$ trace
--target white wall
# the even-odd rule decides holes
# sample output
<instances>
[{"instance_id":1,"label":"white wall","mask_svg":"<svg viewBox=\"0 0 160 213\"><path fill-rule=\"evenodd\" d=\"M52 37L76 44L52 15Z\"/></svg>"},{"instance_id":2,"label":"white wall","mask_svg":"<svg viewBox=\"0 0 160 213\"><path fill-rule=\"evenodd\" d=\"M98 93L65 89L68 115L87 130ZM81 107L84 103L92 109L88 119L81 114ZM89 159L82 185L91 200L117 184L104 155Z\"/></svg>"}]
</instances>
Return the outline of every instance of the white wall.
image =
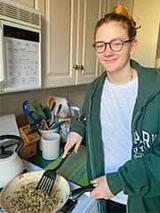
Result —
<instances>
[{"instance_id":1,"label":"white wall","mask_svg":"<svg viewBox=\"0 0 160 213\"><path fill-rule=\"evenodd\" d=\"M134 19L138 18L140 22L137 22L141 25L141 29L138 30L138 37L137 35L138 42L138 46L136 51L134 55L134 59L135 59L145 66L155 66L156 53L157 49L158 34L159 30L160 14L160 0L134 0L133 13L133 15Z\"/></svg>"}]
</instances>

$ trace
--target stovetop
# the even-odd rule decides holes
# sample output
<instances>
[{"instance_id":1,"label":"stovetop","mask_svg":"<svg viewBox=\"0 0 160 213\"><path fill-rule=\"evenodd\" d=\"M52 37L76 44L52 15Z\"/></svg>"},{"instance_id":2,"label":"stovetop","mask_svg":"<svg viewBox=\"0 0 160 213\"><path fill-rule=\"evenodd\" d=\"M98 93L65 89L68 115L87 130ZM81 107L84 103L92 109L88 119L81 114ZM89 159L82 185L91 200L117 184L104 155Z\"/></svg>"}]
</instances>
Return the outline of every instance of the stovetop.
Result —
<instances>
[{"instance_id":1,"label":"stovetop","mask_svg":"<svg viewBox=\"0 0 160 213\"><path fill-rule=\"evenodd\" d=\"M97 208L97 204L96 200L95 200L89 196L88 197L88 193L84 193L80 198L79 196L78 201L74 201L70 199L67 202L61 210L62 211L56 212L59 213L71 213L69 212L76 213L96 213L98 212ZM23 162L25 170L30 171L43 170L42 168L25 160L23 160ZM73 183L69 181L70 186L71 190L78 188L79 186L74 183ZM3 209L0 209L0 213L5 213L1 210Z\"/></svg>"}]
</instances>

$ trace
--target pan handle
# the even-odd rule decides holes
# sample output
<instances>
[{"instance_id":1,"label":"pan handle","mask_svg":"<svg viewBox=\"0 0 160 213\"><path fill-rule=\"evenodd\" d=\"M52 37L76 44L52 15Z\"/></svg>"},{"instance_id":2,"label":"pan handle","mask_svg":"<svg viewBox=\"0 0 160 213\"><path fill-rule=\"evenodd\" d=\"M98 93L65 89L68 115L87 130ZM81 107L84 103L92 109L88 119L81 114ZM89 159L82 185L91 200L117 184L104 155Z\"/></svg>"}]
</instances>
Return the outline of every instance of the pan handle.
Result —
<instances>
[{"instance_id":1,"label":"pan handle","mask_svg":"<svg viewBox=\"0 0 160 213\"><path fill-rule=\"evenodd\" d=\"M92 191L95 187L91 184L88 185L80 188L78 188L76 189L71 192L71 199L73 200L77 200L80 196L86 192L88 192Z\"/></svg>"}]
</instances>

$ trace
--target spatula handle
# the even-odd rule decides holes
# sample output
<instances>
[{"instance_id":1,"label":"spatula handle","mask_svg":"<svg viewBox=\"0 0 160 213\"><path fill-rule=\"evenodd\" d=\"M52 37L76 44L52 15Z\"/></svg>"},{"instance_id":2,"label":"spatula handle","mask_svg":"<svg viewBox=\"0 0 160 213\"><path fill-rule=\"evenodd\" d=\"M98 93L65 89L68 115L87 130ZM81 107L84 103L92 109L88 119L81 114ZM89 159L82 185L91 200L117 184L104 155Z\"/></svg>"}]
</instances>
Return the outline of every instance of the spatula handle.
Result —
<instances>
[{"instance_id":1,"label":"spatula handle","mask_svg":"<svg viewBox=\"0 0 160 213\"><path fill-rule=\"evenodd\" d=\"M72 148L68 153L66 157L61 159L60 163L58 165L51 170L55 170L54 171L59 169L65 161L71 154L73 152L74 148Z\"/></svg>"}]
</instances>

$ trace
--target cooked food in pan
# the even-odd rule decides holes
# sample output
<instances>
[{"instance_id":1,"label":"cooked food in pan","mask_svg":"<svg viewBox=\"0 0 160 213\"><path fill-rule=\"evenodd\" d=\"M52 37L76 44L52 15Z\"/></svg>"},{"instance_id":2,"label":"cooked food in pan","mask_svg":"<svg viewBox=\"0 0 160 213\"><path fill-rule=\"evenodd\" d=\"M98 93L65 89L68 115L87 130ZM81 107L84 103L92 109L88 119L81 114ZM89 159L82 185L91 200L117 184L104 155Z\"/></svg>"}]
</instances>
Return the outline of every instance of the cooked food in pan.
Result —
<instances>
[{"instance_id":1,"label":"cooked food in pan","mask_svg":"<svg viewBox=\"0 0 160 213\"><path fill-rule=\"evenodd\" d=\"M62 199L56 195L58 195L58 191L56 191L51 195L50 195L46 193L41 190L36 190L36 186L37 182L22 186L21 186L20 190L15 191L13 195L9 195L5 198L9 201L11 213L35 213L49 213L53 211L53 210L57 208L57 206L60 202L63 203L63 199Z\"/></svg>"},{"instance_id":2,"label":"cooked food in pan","mask_svg":"<svg viewBox=\"0 0 160 213\"><path fill-rule=\"evenodd\" d=\"M9 182L2 190L0 196L0 205L3 211L9 213L54 213L58 211L64 206L68 199L70 195L70 187L68 182L64 177L57 175L55 183L50 195L46 193L41 190L36 190L36 187L40 179L44 172L43 170L41 171L33 171L22 174L16 177Z\"/></svg>"}]
</instances>

